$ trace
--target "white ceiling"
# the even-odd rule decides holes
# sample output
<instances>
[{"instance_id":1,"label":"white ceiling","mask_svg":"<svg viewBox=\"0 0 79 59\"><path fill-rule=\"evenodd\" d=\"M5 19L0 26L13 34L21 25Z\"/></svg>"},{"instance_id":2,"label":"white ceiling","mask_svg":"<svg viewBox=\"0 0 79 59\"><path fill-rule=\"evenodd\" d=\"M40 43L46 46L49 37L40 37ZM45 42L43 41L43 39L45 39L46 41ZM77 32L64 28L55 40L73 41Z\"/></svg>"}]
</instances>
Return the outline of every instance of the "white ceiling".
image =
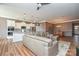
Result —
<instances>
[{"instance_id":1,"label":"white ceiling","mask_svg":"<svg viewBox=\"0 0 79 59\"><path fill-rule=\"evenodd\" d=\"M0 5L4 5L8 7L10 7L17 10L18 11L22 12L20 13L22 18L24 17L26 18L26 21L33 21L31 22L36 21L47 21L53 23L60 23L65 21L74 20L78 19L79 17L79 4L77 3L52 3L41 7L39 11L36 10L37 6L37 4L35 3L2 3L4 4L0 4ZM22 15L25 13L26 13L26 16ZM22 20L24 19L20 19Z\"/></svg>"}]
</instances>

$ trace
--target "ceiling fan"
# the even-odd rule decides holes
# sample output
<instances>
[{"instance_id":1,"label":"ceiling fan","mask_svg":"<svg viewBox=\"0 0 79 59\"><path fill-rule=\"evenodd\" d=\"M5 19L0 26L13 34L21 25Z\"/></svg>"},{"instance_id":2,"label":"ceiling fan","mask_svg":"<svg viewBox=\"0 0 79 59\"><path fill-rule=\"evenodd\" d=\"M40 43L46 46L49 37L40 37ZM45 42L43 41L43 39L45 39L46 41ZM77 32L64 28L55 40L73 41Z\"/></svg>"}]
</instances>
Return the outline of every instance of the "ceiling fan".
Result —
<instances>
[{"instance_id":1,"label":"ceiling fan","mask_svg":"<svg viewBox=\"0 0 79 59\"><path fill-rule=\"evenodd\" d=\"M37 10L38 10L43 6L50 4L51 3L37 3Z\"/></svg>"}]
</instances>

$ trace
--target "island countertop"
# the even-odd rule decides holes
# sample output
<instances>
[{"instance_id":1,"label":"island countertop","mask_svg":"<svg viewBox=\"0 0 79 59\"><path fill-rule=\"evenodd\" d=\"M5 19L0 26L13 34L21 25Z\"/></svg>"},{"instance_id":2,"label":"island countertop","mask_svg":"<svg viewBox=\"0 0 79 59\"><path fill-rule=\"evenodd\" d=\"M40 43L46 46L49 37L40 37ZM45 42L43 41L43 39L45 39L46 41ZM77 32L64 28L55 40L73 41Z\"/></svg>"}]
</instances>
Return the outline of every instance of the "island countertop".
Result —
<instances>
[{"instance_id":1,"label":"island countertop","mask_svg":"<svg viewBox=\"0 0 79 59\"><path fill-rule=\"evenodd\" d=\"M47 38L34 35L30 35L26 34L28 35L23 35L26 36L37 39L48 43L52 41L51 39Z\"/></svg>"}]
</instances>

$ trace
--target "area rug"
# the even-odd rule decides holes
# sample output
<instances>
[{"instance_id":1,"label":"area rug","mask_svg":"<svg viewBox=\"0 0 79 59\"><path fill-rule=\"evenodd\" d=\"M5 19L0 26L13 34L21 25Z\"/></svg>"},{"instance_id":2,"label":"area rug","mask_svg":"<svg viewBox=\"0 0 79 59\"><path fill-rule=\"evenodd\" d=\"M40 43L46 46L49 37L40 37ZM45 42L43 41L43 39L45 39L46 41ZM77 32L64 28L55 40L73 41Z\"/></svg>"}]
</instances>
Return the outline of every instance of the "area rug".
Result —
<instances>
[{"instance_id":1,"label":"area rug","mask_svg":"<svg viewBox=\"0 0 79 59\"><path fill-rule=\"evenodd\" d=\"M58 45L59 47L58 48L59 52L58 52L57 56L66 56L66 54L70 46L70 42L63 41L59 41Z\"/></svg>"}]
</instances>

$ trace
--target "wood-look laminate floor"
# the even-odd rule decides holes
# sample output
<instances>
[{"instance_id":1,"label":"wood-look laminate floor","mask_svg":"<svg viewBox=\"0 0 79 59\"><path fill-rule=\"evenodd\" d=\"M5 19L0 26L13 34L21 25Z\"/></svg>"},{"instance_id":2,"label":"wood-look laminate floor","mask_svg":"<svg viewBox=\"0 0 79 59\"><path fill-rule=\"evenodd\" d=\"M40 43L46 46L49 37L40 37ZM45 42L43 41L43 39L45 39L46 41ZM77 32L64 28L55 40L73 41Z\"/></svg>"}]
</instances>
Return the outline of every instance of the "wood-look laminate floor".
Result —
<instances>
[{"instance_id":1,"label":"wood-look laminate floor","mask_svg":"<svg viewBox=\"0 0 79 59\"><path fill-rule=\"evenodd\" d=\"M0 56L35 56L34 52L33 54L32 51L28 49L28 48L24 46L22 42L17 42L15 43L10 40L6 39L1 39L0 37ZM75 43L77 43L73 40L76 40L71 37L61 37L60 40L64 41L71 42L70 48L69 49L66 55L67 56L75 56L76 54L76 48Z\"/></svg>"},{"instance_id":2,"label":"wood-look laminate floor","mask_svg":"<svg viewBox=\"0 0 79 59\"><path fill-rule=\"evenodd\" d=\"M4 39L0 39L0 56L35 56L28 48L24 47L24 44L23 46L22 42L13 43L11 40Z\"/></svg>"}]
</instances>

